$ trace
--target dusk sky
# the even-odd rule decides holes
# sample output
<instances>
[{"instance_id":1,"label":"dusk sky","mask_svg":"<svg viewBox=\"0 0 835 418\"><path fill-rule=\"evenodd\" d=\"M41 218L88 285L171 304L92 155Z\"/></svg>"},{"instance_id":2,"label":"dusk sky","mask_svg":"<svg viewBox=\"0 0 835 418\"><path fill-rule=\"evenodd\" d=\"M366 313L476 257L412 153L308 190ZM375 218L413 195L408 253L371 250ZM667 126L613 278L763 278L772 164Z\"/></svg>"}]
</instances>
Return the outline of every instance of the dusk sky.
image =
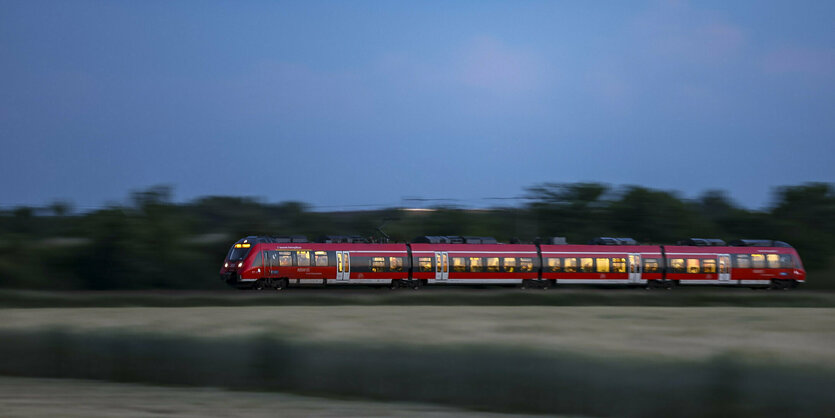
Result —
<instances>
[{"instance_id":1,"label":"dusk sky","mask_svg":"<svg viewBox=\"0 0 835 418\"><path fill-rule=\"evenodd\" d=\"M173 185L177 202L207 195L257 196L270 203L296 199L318 207L410 204L404 197L455 198L460 205L495 205L485 197L512 197L539 183L589 181L675 190L691 198L708 189L725 189L737 203L754 209L768 206L774 186L835 180L835 3L831 1L533 1L332 1L0 1L0 137L2 149L0 208L70 201L80 211L126 200L130 192L161 184Z\"/></svg>"}]
</instances>

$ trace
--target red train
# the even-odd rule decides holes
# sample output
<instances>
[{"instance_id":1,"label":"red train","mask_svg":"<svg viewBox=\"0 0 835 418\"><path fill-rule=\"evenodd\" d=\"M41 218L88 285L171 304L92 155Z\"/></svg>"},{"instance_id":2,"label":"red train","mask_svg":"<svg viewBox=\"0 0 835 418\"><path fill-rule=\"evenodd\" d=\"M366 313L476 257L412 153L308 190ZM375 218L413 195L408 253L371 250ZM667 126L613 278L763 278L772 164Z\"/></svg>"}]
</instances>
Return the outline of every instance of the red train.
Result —
<instances>
[{"instance_id":1,"label":"red train","mask_svg":"<svg viewBox=\"0 0 835 418\"><path fill-rule=\"evenodd\" d=\"M609 284L668 287L689 284L755 286L789 289L805 282L806 274L797 251L785 242L765 240L738 240L727 244L721 240L692 238L673 245L639 245L630 238L598 238L588 245L568 245L556 238L547 244L504 244L487 237L422 237L411 243L384 244L361 243L350 237L330 237L314 244L301 237L262 237L250 236L236 242L228 254L220 273L226 283L236 288L281 289L296 285L379 285L416 288L431 284L499 284L546 288L559 284Z\"/></svg>"}]
</instances>

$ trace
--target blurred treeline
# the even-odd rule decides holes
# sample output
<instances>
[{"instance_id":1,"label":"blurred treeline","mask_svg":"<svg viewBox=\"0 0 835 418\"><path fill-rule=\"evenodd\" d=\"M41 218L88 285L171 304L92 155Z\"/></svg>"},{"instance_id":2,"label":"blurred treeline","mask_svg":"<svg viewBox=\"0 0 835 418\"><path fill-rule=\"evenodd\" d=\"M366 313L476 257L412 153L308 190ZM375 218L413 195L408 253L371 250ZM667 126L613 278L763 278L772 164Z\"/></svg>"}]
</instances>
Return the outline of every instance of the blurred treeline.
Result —
<instances>
[{"instance_id":1,"label":"blurred treeline","mask_svg":"<svg viewBox=\"0 0 835 418\"><path fill-rule=\"evenodd\" d=\"M571 243L584 243L596 236L628 236L644 243L671 243L689 237L733 239L748 238L784 240L798 249L810 274L809 288L835 288L833 260L835 253L835 186L823 182L775 188L772 206L761 211L739 207L723 191L709 191L694 200L683 199L678 193L631 186L615 188L599 183L554 184L548 183L528 189L523 206L486 209L465 209L453 207L436 207L418 211L399 208L349 212L319 212L300 202L269 204L247 197L207 197L183 204L172 203L172 189L162 185L131 194L130 203L77 214L69 204L60 202L44 208L23 207L0 212L0 287L43 289L210 289L223 287L216 273L231 244L242 236L303 234L313 239L323 235L359 235L383 242L386 233L392 241L404 242L421 235L489 235L505 242L515 239L528 243L539 237L564 236Z\"/></svg>"}]
</instances>

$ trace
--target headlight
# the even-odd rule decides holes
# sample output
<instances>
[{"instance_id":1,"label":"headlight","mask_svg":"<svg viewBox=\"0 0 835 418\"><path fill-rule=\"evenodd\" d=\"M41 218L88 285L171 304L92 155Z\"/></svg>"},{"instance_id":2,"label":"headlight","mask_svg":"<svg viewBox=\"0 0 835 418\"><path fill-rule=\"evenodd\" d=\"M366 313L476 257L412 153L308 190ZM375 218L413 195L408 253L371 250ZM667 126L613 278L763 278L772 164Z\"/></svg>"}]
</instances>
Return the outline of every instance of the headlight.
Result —
<instances>
[{"instance_id":1,"label":"headlight","mask_svg":"<svg viewBox=\"0 0 835 418\"><path fill-rule=\"evenodd\" d=\"M241 268L243 265L243 263L241 262L238 263L238 268Z\"/></svg>"},{"instance_id":2,"label":"headlight","mask_svg":"<svg viewBox=\"0 0 835 418\"><path fill-rule=\"evenodd\" d=\"M228 265L228 263L224 263L224 268L228 268L229 263Z\"/></svg>"}]
</instances>

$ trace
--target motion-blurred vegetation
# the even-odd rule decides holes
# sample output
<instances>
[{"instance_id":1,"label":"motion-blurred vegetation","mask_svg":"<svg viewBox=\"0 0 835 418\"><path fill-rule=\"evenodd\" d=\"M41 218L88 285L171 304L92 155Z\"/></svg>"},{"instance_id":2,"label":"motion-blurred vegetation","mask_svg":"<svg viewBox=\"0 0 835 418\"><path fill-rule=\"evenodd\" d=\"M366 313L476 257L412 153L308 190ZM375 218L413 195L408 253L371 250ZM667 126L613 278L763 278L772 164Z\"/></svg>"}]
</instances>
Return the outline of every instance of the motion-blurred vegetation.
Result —
<instances>
[{"instance_id":1,"label":"motion-blurred vegetation","mask_svg":"<svg viewBox=\"0 0 835 418\"><path fill-rule=\"evenodd\" d=\"M223 287L216 274L230 244L242 236L303 234L314 240L317 236L359 234L379 241L384 239L377 228L384 224L383 230L394 241L404 242L421 235L489 235L506 242L515 239L531 241L537 237L565 236L570 243L584 243L596 236L630 236L643 243L671 243L687 237L754 238L784 240L798 249L810 274L809 288L835 288L833 257L835 250L835 186L821 182L776 188L772 206L762 211L738 207L723 191L708 191L695 200L686 200L676 193L635 186L616 188L596 183L557 184L547 183L528 189L528 203L522 206L479 209L440 207L417 211L400 208L349 212L319 212L300 202L270 204L246 197L206 197L184 204L174 204L170 187L160 186L131 194L131 204L117 205L84 213L75 213L69 203L59 202L44 208L21 207L0 212L0 286L8 288L51 289L208 289Z\"/></svg>"}]
</instances>

